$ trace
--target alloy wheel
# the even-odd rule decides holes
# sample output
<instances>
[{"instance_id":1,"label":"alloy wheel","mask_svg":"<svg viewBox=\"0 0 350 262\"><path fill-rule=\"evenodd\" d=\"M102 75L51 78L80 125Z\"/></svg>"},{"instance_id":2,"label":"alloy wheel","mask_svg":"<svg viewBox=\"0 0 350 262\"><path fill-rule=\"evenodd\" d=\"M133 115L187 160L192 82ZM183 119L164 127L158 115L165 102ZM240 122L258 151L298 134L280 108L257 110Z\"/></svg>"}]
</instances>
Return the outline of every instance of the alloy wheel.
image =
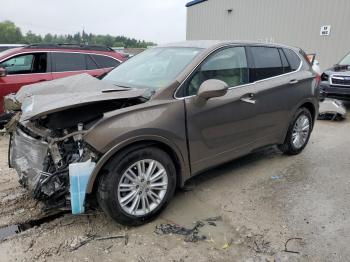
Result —
<instances>
[{"instance_id":1,"label":"alloy wheel","mask_svg":"<svg viewBox=\"0 0 350 262\"><path fill-rule=\"evenodd\" d=\"M118 185L118 200L121 207L127 214L135 216L144 216L151 212L159 206L166 194L168 186L168 175L163 165L158 161L151 159L144 159L136 162L129 166L123 174Z\"/></svg>"},{"instance_id":2,"label":"alloy wheel","mask_svg":"<svg viewBox=\"0 0 350 262\"><path fill-rule=\"evenodd\" d=\"M292 140L293 146L297 149L299 149L303 147L307 141L310 131L310 122L309 118L305 115L303 114L299 116L294 125L292 135Z\"/></svg>"}]
</instances>

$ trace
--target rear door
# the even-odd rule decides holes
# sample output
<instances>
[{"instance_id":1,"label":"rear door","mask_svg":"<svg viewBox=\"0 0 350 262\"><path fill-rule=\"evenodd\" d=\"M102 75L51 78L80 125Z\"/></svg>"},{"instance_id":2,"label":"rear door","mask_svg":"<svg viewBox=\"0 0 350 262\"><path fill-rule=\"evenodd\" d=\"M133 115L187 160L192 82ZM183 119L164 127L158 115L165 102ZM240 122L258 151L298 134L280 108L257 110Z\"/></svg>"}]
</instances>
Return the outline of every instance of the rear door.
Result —
<instances>
[{"instance_id":1,"label":"rear door","mask_svg":"<svg viewBox=\"0 0 350 262\"><path fill-rule=\"evenodd\" d=\"M259 114L263 117L259 118L263 121L260 126L262 130L261 135L256 141L256 147L264 146L270 144L283 143L287 129L291 120L291 113L293 109L302 99L295 99L298 95L298 91L296 87L300 84L300 79L299 70L301 66L301 60L292 50L287 49L294 53L294 59L292 63L288 60L284 52L281 48L265 46L250 46L249 51L252 61L252 72L251 76L256 90L254 97L257 102L260 105Z\"/></svg>"},{"instance_id":2,"label":"rear door","mask_svg":"<svg viewBox=\"0 0 350 262\"><path fill-rule=\"evenodd\" d=\"M3 97L8 94L17 92L22 86L39 82L45 81L52 80L51 66L48 54L45 52L38 52L32 53L20 54L4 60L0 62L0 66L6 69L8 74L4 77L0 77L0 110L2 113L3 107Z\"/></svg>"},{"instance_id":3,"label":"rear door","mask_svg":"<svg viewBox=\"0 0 350 262\"><path fill-rule=\"evenodd\" d=\"M97 65L88 54L79 53L61 52L52 52L51 54L52 60L52 64L53 78L56 79L69 76L83 73L87 73L95 77L97 77L104 73L104 70L99 69Z\"/></svg>"}]
</instances>

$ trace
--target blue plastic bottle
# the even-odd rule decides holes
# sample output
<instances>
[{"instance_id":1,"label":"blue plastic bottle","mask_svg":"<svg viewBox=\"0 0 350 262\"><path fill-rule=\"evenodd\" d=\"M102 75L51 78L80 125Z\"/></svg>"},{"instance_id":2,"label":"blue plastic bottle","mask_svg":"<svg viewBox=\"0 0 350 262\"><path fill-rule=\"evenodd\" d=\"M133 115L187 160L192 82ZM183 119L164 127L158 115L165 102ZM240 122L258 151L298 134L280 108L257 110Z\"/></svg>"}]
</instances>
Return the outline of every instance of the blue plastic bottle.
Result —
<instances>
[{"instance_id":1,"label":"blue plastic bottle","mask_svg":"<svg viewBox=\"0 0 350 262\"><path fill-rule=\"evenodd\" d=\"M80 163L74 163L69 165L70 190L71 198L71 202L72 214L80 214L85 212L84 201L85 203L86 190L89 179L92 172L96 164L90 160Z\"/></svg>"}]
</instances>

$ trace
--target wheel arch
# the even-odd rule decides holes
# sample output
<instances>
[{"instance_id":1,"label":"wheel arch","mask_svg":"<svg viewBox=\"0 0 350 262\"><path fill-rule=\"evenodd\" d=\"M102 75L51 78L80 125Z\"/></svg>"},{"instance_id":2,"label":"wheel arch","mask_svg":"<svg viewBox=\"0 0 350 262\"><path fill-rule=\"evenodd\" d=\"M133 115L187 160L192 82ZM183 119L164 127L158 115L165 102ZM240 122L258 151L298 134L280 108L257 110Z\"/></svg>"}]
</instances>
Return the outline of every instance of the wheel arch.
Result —
<instances>
[{"instance_id":1,"label":"wheel arch","mask_svg":"<svg viewBox=\"0 0 350 262\"><path fill-rule=\"evenodd\" d=\"M127 150L133 151L142 148L150 146L154 146L163 150L170 156L174 163L176 170L176 174L177 182L176 187L182 187L184 183L190 176L190 170L186 160L184 158L189 156L183 156L180 149L173 143L169 140L162 137L155 136L151 137L141 137L130 139L113 147L100 158L95 167L90 177L87 188L86 193L90 194L91 193L95 192L98 178L103 172L107 172L105 167L108 165L110 159L116 155Z\"/></svg>"},{"instance_id":2,"label":"wheel arch","mask_svg":"<svg viewBox=\"0 0 350 262\"><path fill-rule=\"evenodd\" d=\"M305 107L304 108L308 109L311 114L313 122L312 120L312 127L314 126L316 118L316 109L313 103L309 102L307 102L303 103L300 107L299 105L299 108Z\"/></svg>"}]
</instances>

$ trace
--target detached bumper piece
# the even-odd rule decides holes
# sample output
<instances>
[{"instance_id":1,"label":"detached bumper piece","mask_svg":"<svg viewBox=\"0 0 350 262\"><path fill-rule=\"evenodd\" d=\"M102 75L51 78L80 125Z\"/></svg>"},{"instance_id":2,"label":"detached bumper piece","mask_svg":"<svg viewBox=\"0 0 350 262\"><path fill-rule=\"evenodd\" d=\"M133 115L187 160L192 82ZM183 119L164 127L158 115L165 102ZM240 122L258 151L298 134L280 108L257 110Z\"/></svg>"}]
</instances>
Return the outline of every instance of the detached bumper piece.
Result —
<instances>
[{"instance_id":1,"label":"detached bumper piece","mask_svg":"<svg viewBox=\"0 0 350 262\"><path fill-rule=\"evenodd\" d=\"M335 120L340 121L346 118L346 109L342 102L338 100L334 99L325 99L324 101L320 103L318 120Z\"/></svg>"}]
</instances>

